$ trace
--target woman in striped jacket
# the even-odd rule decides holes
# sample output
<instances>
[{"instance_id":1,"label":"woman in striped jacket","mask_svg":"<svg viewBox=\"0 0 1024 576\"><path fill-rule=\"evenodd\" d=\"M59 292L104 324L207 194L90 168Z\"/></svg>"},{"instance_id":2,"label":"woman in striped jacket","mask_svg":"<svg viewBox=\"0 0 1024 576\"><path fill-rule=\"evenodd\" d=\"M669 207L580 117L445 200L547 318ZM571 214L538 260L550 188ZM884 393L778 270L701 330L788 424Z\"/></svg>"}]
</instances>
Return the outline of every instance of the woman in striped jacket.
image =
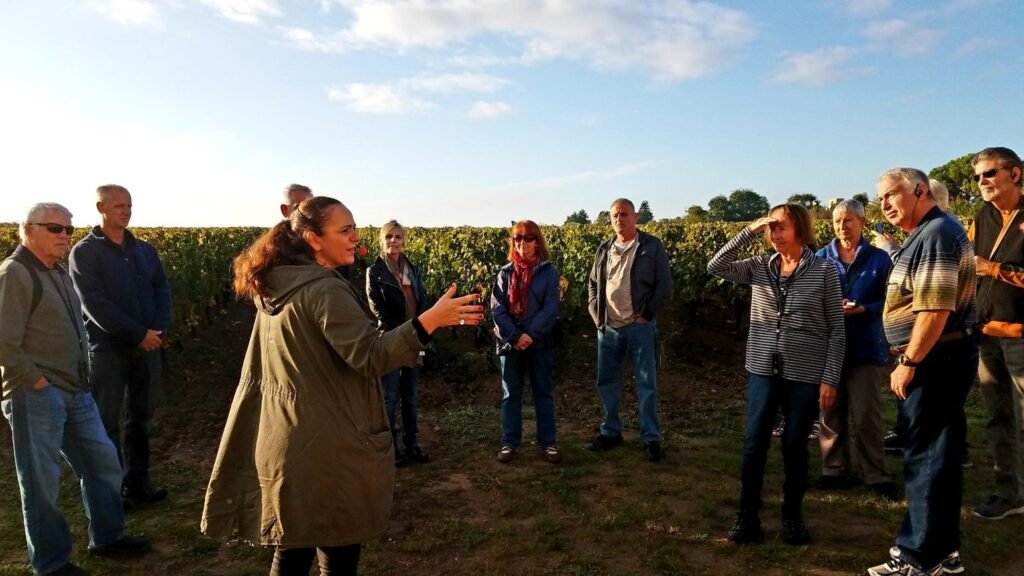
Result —
<instances>
[{"instance_id":1,"label":"woman in striped jacket","mask_svg":"<svg viewBox=\"0 0 1024 576\"><path fill-rule=\"evenodd\" d=\"M808 246L813 243L814 233L810 213L800 204L789 203L773 207L767 216L757 220L742 230L717 252L708 264L708 272L730 281L751 285L752 296L750 326L746 352L748 379L747 416L741 475L740 511L728 535L733 542L759 542L764 536L760 524L761 491L773 419L780 407L787 423L781 440L784 463L783 541L795 545L806 544L810 539L800 513L806 485L808 458L806 438L820 406L829 407L834 402L845 350L845 338L841 286L834 265L816 256ZM755 240L763 230L776 253L737 261L738 251Z\"/></svg>"}]
</instances>

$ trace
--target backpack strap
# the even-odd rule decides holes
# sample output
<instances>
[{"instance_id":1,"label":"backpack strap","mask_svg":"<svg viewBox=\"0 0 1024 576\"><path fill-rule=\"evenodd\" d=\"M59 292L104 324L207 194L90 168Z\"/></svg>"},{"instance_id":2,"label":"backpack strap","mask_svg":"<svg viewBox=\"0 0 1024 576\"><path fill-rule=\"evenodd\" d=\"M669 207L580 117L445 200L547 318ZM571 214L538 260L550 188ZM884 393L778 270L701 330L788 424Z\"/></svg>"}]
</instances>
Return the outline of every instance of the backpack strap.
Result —
<instances>
[{"instance_id":1,"label":"backpack strap","mask_svg":"<svg viewBox=\"0 0 1024 576\"><path fill-rule=\"evenodd\" d=\"M8 257L8 260L13 260L19 262L28 272L32 281L32 299L29 311L29 318L33 314L40 302L42 297L42 284L33 262L22 252L16 251Z\"/></svg>"}]
</instances>

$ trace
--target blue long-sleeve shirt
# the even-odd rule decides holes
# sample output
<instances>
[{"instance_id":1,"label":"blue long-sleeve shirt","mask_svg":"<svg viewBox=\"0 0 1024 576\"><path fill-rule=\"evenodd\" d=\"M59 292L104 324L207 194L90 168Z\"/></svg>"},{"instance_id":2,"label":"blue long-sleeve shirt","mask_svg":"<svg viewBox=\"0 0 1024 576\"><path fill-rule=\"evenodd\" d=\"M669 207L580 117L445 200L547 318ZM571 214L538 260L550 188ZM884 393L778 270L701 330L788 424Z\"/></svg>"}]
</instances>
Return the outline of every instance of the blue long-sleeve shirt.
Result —
<instances>
[{"instance_id":1,"label":"blue long-sleeve shirt","mask_svg":"<svg viewBox=\"0 0 1024 576\"><path fill-rule=\"evenodd\" d=\"M843 297L864 308L864 313L845 316L846 347L846 364L872 364L883 365L887 360L888 348L882 327L882 311L886 296L886 283L893 263L886 252L872 246L863 237L855 251L854 261L847 268L839 258L837 238L818 251L816 255L834 263L840 278Z\"/></svg>"},{"instance_id":2,"label":"blue long-sleeve shirt","mask_svg":"<svg viewBox=\"0 0 1024 576\"><path fill-rule=\"evenodd\" d=\"M97 226L71 250L69 258L71 276L82 303L90 350L128 349L138 345L150 329L167 333L171 322L171 292L163 267L154 246L136 238L126 229L123 243L119 245L107 238Z\"/></svg>"},{"instance_id":3,"label":"blue long-sleeve shirt","mask_svg":"<svg viewBox=\"0 0 1024 576\"><path fill-rule=\"evenodd\" d=\"M523 333L528 334L537 348L548 348L554 345L553 332L558 317L559 307L558 271L550 262L544 261L537 264L529 287L526 313L520 318L513 317L509 312L509 292L513 267L511 263L507 264L500 269L491 295L491 307L492 317L495 324L495 333L499 341L515 344Z\"/></svg>"}]
</instances>

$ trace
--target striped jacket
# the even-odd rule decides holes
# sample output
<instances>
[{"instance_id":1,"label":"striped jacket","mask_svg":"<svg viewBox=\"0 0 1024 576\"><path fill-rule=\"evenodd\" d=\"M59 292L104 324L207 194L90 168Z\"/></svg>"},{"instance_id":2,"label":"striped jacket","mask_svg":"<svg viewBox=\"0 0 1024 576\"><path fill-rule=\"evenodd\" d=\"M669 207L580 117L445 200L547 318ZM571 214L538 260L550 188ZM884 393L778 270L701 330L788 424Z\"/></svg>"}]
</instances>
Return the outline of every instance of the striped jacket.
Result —
<instances>
[{"instance_id":1,"label":"striped jacket","mask_svg":"<svg viewBox=\"0 0 1024 576\"><path fill-rule=\"evenodd\" d=\"M838 275L833 264L816 256L810 249L805 249L797 268L789 280L782 310L776 261L781 257L777 254L760 256L736 261L740 249L758 239L758 235L746 227L723 246L708 263L708 272L729 281L751 285L752 295L750 327L746 351L746 369L751 373L764 376L773 376L773 354L781 356L781 376L786 379L816 385L823 383L837 387L840 379L845 351L845 332L842 308L842 293Z\"/></svg>"}]
</instances>

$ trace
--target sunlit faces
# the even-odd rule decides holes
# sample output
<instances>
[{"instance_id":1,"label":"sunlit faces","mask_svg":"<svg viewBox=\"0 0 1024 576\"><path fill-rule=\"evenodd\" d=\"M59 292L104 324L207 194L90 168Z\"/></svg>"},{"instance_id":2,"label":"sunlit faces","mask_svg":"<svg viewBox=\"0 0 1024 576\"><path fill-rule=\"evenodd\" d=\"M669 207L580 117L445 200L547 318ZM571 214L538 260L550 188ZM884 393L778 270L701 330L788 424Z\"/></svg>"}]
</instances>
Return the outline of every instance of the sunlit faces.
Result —
<instances>
[{"instance_id":1,"label":"sunlit faces","mask_svg":"<svg viewBox=\"0 0 1024 576\"><path fill-rule=\"evenodd\" d=\"M865 222L862 218L858 217L857 214L850 210L844 210L834 213L832 222L834 231L837 238L846 246L858 244L862 233Z\"/></svg>"},{"instance_id":2,"label":"sunlit faces","mask_svg":"<svg viewBox=\"0 0 1024 576\"><path fill-rule=\"evenodd\" d=\"M537 236L531 234L524 229L516 229L513 238L513 245L517 254L524 259L528 260L532 260L535 256L537 252Z\"/></svg>"},{"instance_id":3,"label":"sunlit faces","mask_svg":"<svg viewBox=\"0 0 1024 576\"><path fill-rule=\"evenodd\" d=\"M396 227L385 235L384 242L385 242L386 254L392 259L397 259L404 247L404 233L401 228Z\"/></svg>"},{"instance_id":4,"label":"sunlit faces","mask_svg":"<svg viewBox=\"0 0 1024 576\"><path fill-rule=\"evenodd\" d=\"M926 193L924 184L919 182L915 185L908 184L899 178L888 178L877 182L877 197L881 210L887 221L907 231L911 230L913 226L914 212L920 200ZM915 189L921 192L919 197L914 194Z\"/></svg>"},{"instance_id":5,"label":"sunlit faces","mask_svg":"<svg viewBox=\"0 0 1024 576\"><path fill-rule=\"evenodd\" d=\"M799 242L794 224L787 214L786 211L780 208L768 214L777 220L769 225L769 229L768 233L770 242L773 248L778 252L788 253L793 251L794 246L798 246L802 252L803 247Z\"/></svg>"},{"instance_id":6,"label":"sunlit faces","mask_svg":"<svg viewBox=\"0 0 1024 576\"><path fill-rule=\"evenodd\" d=\"M989 202L1002 196L1012 194L1016 188L1015 177L1019 178L1018 169L1010 167L1003 167L1000 159L988 159L979 161L973 168L983 200Z\"/></svg>"},{"instance_id":7,"label":"sunlit faces","mask_svg":"<svg viewBox=\"0 0 1024 576\"><path fill-rule=\"evenodd\" d=\"M108 192L105 200L97 203L97 209L101 215L102 225L107 228L122 229L128 228L132 214L132 199L130 193L125 190L119 190L115 189Z\"/></svg>"},{"instance_id":8,"label":"sunlit faces","mask_svg":"<svg viewBox=\"0 0 1024 576\"><path fill-rule=\"evenodd\" d=\"M627 241L632 239L636 232L637 216L632 207L628 203L622 202L611 205L610 212L610 218L612 226L618 237L625 239Z\"/></svg>"},{"instance_id":9,"label":"sunlit faces","mask_svg":"<svg viewBox=\"0 0 1024 576\"><path fill-rule=\"evenodd\" d=\"M52 266L67 254L70 243L70 235L63 229L55 233L48 230L46 226L40 225L27 225L25 229L26 246L47 266ZM38 222L59 224L66 227L71 225L71 219L59 211L50 211L38 218Z\"/></svg>"},{"instance_id":10,"label":"sunlit faces","mask_svg":"<svg viewBox=\"0 0 1024 576\"><path fill-rule=\"evenodd\" d=\"M311 232L306 233L305 238L314 251L317 263L328 268L333 268L353 264L355 260L355 253L360 237L351 212L340 204L329 207L327 217L321 228L322 234L318 235Z\"/></svg>"}]
</instances>

